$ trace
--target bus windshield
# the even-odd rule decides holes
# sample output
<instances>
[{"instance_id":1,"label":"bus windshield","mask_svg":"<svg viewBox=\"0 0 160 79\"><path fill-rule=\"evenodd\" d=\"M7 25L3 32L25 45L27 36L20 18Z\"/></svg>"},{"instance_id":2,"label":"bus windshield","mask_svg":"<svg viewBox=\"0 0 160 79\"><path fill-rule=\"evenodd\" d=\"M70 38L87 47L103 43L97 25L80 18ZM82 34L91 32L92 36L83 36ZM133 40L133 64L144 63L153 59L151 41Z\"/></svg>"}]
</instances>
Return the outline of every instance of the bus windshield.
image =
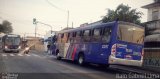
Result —
<instances>
[{"instance_id":1,"label":"bus windshield","mask_svg":"<svg viewBox=\"0 0 160 79\"><path fill-rule=\"evenodd\" d=\"M142 44L143 43L144 35L144 29L139 27L137 27L133 25L119 24L118 29L118 40L125 41L125 42L129 42L138 44Z\"/></svg>"},{"instance_id":2,"label":"bus windshield","mask_svg":"<svg viewBox=\"0 0 160 79\"><path fill-rule=\"evenodd\" d=\"M6 44L9 45L19 45L20 43L20 38L16 37L7 37L6 40Z\"/></svg>"}]
</instances>

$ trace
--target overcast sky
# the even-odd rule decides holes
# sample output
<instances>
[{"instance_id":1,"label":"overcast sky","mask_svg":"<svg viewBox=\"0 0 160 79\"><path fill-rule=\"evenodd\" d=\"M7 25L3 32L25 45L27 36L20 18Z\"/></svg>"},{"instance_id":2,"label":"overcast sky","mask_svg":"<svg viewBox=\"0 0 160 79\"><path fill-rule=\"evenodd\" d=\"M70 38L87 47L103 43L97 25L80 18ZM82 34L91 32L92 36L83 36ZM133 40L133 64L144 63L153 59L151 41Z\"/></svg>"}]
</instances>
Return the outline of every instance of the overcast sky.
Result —
<instances>
[{"instance_id":1,"label":"overcast sky","mask_svg":"<svg viewBox=\"0 0 160 79\"><path fill-rule=\"evenodd\" d=\"M0 0L0 22L2 22L2 20L7 20L11 22L14 30L14 33L18 34L29 33L34 33L34 26L32 23L33 18L37 18L37 20L51 25L53 26L53 30L59 30L62 28L66 27L67 23L67 10L69 10L70 15L69 22L69 26L71 26L73 21L73 23L74 27L78 27L79 25L87 22L89 23L97 21L102 19L101 16L104 16L107 12L107 8L111 9L115 9L119 4L124 3L122 4L127 4L131 7L133 8L137 8L138 11L142 11L144 14L142 17L142 22L146 22L147 20L147 11L146 9L142 9L141 6L148 4L153 2L153 0L48 0L48 1L54 5L50 5L46 0ZM51 29L47 26L45 26L40 24L39 24L37 25L38 29L38 33L43 35L48 31Z\"/></svg>"}]
</instances>

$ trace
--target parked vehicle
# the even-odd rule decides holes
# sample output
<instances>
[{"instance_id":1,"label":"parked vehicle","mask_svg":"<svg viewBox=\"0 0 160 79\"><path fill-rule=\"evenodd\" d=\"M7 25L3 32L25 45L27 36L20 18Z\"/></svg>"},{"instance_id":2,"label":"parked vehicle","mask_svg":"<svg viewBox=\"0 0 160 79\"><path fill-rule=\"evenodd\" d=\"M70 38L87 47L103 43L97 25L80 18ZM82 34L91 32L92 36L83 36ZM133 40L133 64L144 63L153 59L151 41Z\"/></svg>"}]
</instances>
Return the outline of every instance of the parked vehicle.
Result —
<instances>
[{"instance_id":1,"label":"parked vehicle","mask_svg":"<svg viewBox=\"0 0 160 79\"><path fill-rule=\"evenodd\" d=\"M118 64L125 65L140 66L142 65L143 53L144 29L143 27L132 23L117 21L112 21L114 22L103 23L92 25L88 25L86 26L73 29L61 31L58 33L58 37L57 40L55 54L53 55L56 55L57 59L59 59L63 58L69 60L76 61L81 65L85 64L86 63L95 63L101 65L109 66L109 64Z\"/></svg>"}]
</instances>

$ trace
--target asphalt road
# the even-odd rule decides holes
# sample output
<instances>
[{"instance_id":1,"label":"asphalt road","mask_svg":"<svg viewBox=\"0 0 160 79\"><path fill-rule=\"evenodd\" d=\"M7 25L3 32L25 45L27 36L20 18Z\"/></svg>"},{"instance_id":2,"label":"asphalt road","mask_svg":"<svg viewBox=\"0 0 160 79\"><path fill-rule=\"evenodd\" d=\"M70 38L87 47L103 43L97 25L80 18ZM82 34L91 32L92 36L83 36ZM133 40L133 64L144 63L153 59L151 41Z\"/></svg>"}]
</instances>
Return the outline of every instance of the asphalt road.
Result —
<instances>
[{"instance_id":1,"label":"asphalt road","mask_svg":"<svg viewBox=\"0 0 160 79\"><path fill-rule=\"evenodd\" d=\"M78 65L74 62L65 60L56 60L54 56L45 54L46 53L30 52L29 54L11 53L2 53L1 51L0 56L0 71L1 75L0 75L2 79L23 79L118 79L119 76L116 76L120 74L121 75L126 74L131 72L127 72L124 70L118 69L110 67L111 68L103 68L99 67L96 65L88 65L83 67Z\"/></svg>"}]
</instances>

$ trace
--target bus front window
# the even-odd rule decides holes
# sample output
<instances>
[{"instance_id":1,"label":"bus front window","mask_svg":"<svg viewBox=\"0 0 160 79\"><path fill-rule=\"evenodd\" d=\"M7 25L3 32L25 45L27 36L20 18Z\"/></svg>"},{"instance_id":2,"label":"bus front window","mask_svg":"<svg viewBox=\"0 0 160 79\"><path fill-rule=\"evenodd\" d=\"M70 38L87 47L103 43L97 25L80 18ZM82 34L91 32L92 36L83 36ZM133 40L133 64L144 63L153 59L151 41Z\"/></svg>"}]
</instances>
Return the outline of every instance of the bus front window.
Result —
<instances>
[{"instance_id":1,"label":"bus front window","mask_svg":"<svg viewBox=\"0 0 160 79\"><path fill-rule=\"evenodd\" d=\"M118 38L119 40L133 43L142 44L143 43L144 35L144 29L142 28L131 25L119 24L118 31Z\"/></svg>"},{"instance_id":2,"label":"bus front window","mask_svg":"<svg viewBox=\"0 0 160 79\"><path fill-rule=\"evenodd\" d=\"M6 40L6 44L9 45L19 45L20 43L20 38L16 37L8 37Z\"/></svg>"},{"instance_id":3,"label":"bus front window","mask_svg":"<svg viewBox=\"0 0 160 79\"><path fill-rule=\"evenodd\" d=\"M20 43L20 38L14 38L14 45L19 45Z\"/></svg>"}]
</instances>

